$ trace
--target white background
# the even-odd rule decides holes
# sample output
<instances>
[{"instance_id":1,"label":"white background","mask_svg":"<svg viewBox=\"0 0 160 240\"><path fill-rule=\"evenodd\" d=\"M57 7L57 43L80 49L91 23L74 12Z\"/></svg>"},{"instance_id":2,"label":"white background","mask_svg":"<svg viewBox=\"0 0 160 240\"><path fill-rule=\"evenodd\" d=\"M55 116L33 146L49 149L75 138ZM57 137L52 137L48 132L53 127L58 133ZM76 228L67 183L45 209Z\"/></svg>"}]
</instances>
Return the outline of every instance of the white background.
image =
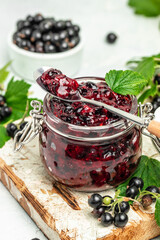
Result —
<instances>
[{"instance_id":1,"label":"white background","mask_svg":"<svg viewBox=\"0 0 160 240\"><path fill-rule=\"evenodd\" d=\"M9 33L14 27L17 20L24 17L29 14L34 14L40 12L47 16L53 16L57 19L71 19L76 23L80 25L82 29L82 33L85 38L85 48L82 66L76 76L99 76L104 77L106 72L112 69L125 69L125 62L136 56L142 56L156 54L160 52L160 41L159 18L146 18L142 16L138 16L134 15L132 9L127 6L127 0L44 0L0 0L0 67L4 65L8 60L7 45L7 38ZM42 240L46 239L41 232L1 183L0 184L0 240L30 240L36 237ZM115 32L119 36L116 44L110 45L105 42L105 35L111 31ZM37 90L37 86L33 84L32 89L36 97L43 98L44 95L42 91Z\"/></svg>"}]
</instances>

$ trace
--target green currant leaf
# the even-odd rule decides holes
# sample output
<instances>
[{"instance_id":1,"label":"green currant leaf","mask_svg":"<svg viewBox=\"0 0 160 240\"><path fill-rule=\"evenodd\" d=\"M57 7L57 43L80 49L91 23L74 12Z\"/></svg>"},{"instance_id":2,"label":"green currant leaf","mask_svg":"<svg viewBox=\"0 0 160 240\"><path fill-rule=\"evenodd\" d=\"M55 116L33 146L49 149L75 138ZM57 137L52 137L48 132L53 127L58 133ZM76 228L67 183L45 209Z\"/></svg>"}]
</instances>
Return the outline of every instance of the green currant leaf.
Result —
<instances>
[{"instance_id":1,"label":"green currant leaf","mask_svg":"<svg viewBox=\"0 0 160 240\"><path fill-rule=\"evenodd\" d=\"M148 17L154 17L160 15L160 0L129 0L128 3L129 6L133 7L136 14L140 14L144 15Z\"/></svg>"},{"instance_id":2,"label":"green currant leaf","mask_svg":"<svg viewBox=\"0 0 160 240\"><path fill-rule=\"evenodd\" d=\"M146 58L142 58L142 60L140 61L135 69L135 71L139 73L144 76L144 78L148 80L149 81L151 80L154 74L155 70L155 68L154 68L156 64L153 57L146 57L148 58L144 57Z\"/></svg>"},{"instance_id":3,"label":"green currant leaf","mask_svg":"<svg viewBox=\"0 0 160 240\"><path fill-rule=\"evenodd\" d=\"M16 81L15 82L13 77L8 84L7 89L5 95L6 101L8 106L11 107L12 111L12 114L2 122L3 124L7 122L11 119L14 121L18 119L22 118L23 115L25 110L28 97L27 98L28 91L31 85L27 83L23 80L18 80Z\"/></svg>"},{"instance_id":4,"label":"green currant leaf","mask_svg":"<svg viewBox=\"0 0 160 240\"><path fill-rule=\"evenodd\" d=\"M143 103L145 99L149 98L151 95L152 97L155 96L157 94L158 94L157 84L152 84L152 86L151 86L143 92L139 98L138 97L138 102L139 102Z\"/></svg>"},{"instance_id":5,"label":"green currant leaf","mask_svg":"<svg viewBox=\"0 0 160 240\"><path fill-rule=\"evenodd\" d=\"M124 95L130 94L132 95L136 95L140 93L140 92L144 87L147 83L147 80L140 74L136 72L129 70L124 71L120 70L119 71L113 70L112 70L108 73L106 73L105 80L110 88L115 92Z\"/></svg>"},{"instance_id":6,"label":"green currant leaf","mask_svg":"<svg viewBox=\"0 0 160 240\"><path fill-rule=\"evenodd\" d=\"M5 142L9 140L11 138L7 135L6 131L6 128L2 125L0 125L0 148L4 146Z\"/></svg>"},{"instance_id":7,"label":"green currant leaf","mask_svg":"<svg viewBox=\"0 0 160 240\"><path fill-rule=\"evenodd\" d=\"M155 212L155 219L159 227L160 225L160 198L158 198L157 200L156 198Z\"/></svg>"},{"instance_id":8,"label":"green currant leaf","mask_svg":"<svg viewBox=\"0 0 160 240\"><path fill-rule=\"evenodd\" d=\"M160 187L160 161L157 160L143 155L136 170L132 176L126 181L118 186L117 189L118 190L120 190L120 194L121 196L125 196L126 194L126 189L129 182L131 178L135 177L139 177L143 179L144 183L144 185L143 189L147 189L145 188L152 185L159 187Z\"/></svg>"}]
</instances>

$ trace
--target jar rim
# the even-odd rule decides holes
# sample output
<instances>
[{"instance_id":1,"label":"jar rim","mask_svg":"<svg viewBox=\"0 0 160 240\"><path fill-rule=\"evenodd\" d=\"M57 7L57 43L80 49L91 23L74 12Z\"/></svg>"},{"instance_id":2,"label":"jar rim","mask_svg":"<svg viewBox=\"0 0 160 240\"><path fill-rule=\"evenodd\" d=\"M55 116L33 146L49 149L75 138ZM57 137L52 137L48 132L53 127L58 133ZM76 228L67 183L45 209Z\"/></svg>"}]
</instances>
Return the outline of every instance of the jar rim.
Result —
<instances>
[{"instance_id":1,"label":"jar rim","mask_svg":"<svg viewBox=\"0 0 160 240\"><path fill-rule=\"evenodd\" d=\"M50 119L52 119L57 122L59 123L63 123L65 125L70 127L70 129L75 130L89 130L87 131L94 130L92 131L100 130L104 130L113 127L118 127L122 128L125 127L127 128L123 130L125 130L130 129L133 124L133 126L136 124L129 122L131 121L124 121L121 117L121 119L113 123L107 125L99 126L81 126L68 123L55 116L49 109L47 105L47 103L49 99L52 95L51 96L48 92L45 96L43 103L43 108L46 114L49 115ZM138 103L137 105L137 100L136 96L131 95L132 103L131 109L129 113L134 114L136 114ZM104 81L104 78L99 77L87 76L86 77L82 77L76 78L74 79L81 80L95 80ZM126 122L131 124L127 124L126 126Z\"/></svg>"}]
</instances>

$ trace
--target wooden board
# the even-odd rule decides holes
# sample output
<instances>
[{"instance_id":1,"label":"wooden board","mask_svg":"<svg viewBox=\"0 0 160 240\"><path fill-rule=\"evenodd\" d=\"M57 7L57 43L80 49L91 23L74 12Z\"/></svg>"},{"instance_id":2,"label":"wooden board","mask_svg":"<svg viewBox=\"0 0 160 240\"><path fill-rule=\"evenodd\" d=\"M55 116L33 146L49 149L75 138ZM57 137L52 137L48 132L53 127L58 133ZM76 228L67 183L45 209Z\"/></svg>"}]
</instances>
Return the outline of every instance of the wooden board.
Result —
<instances>
[{"instance_id":1,"label":"wooden board","mask_svg":"<svg viewBox=\"0 0 160 240\"><path fill-rule=\"evenodd\" d=\"M124 229L119 229L113 226L106 228L101 225L97 220L91 216L91 208L88 206L87 201L89 193L83 193L69 190L69 189L57 183L53 183L51 178L49 177L40 160L38 142L38 137L36 139L26 146L25 146L21 152L17 153L13 153L13 140L8 141L4 147L0 151L0 179L7 188L38 226L50 240L132 240L148 240L159 235L160 235L160 227L158 227L154 219L154 215L150 214L144 213L139 210L135 212L131 209L129 213L129 222ZM144 138L143 144L144 154L151 156L160 160L160 156L159 155L148 138ZM114 189L102 192L102 195L109 194L114 196Z\"/></svg>"}]
</instances>

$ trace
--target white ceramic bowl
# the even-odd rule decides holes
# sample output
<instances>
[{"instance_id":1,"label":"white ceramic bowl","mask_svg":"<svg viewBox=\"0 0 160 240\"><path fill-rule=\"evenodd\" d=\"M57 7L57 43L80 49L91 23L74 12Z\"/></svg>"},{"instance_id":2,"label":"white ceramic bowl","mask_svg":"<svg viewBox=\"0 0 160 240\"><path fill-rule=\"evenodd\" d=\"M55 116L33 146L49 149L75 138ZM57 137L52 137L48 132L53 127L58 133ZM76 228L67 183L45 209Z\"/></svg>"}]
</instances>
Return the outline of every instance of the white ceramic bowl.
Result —
<instances>
[{"instance_id":1,"label":"white ceramic bowl","mask_svg":"<svg viewBox=\"0 0 160 240\"><path fill-rule=\"evenodd\" d=\"M11 60L13 60L12 65L14 72L22 78L26 80L33 81L33 73L34 71L42 66L47 66L55 68L60 70L65 74L69 76L74 76L78 71L80 67L82 59L83 46L84 46L83 40L81 39L78 45L70 50L64 52L58 53L46 54L48 53L36 53L25 50L24 50L20 48L12 42L12 34L11 33L8 39L9 55Z\"/></svg>"}]
</instances>

